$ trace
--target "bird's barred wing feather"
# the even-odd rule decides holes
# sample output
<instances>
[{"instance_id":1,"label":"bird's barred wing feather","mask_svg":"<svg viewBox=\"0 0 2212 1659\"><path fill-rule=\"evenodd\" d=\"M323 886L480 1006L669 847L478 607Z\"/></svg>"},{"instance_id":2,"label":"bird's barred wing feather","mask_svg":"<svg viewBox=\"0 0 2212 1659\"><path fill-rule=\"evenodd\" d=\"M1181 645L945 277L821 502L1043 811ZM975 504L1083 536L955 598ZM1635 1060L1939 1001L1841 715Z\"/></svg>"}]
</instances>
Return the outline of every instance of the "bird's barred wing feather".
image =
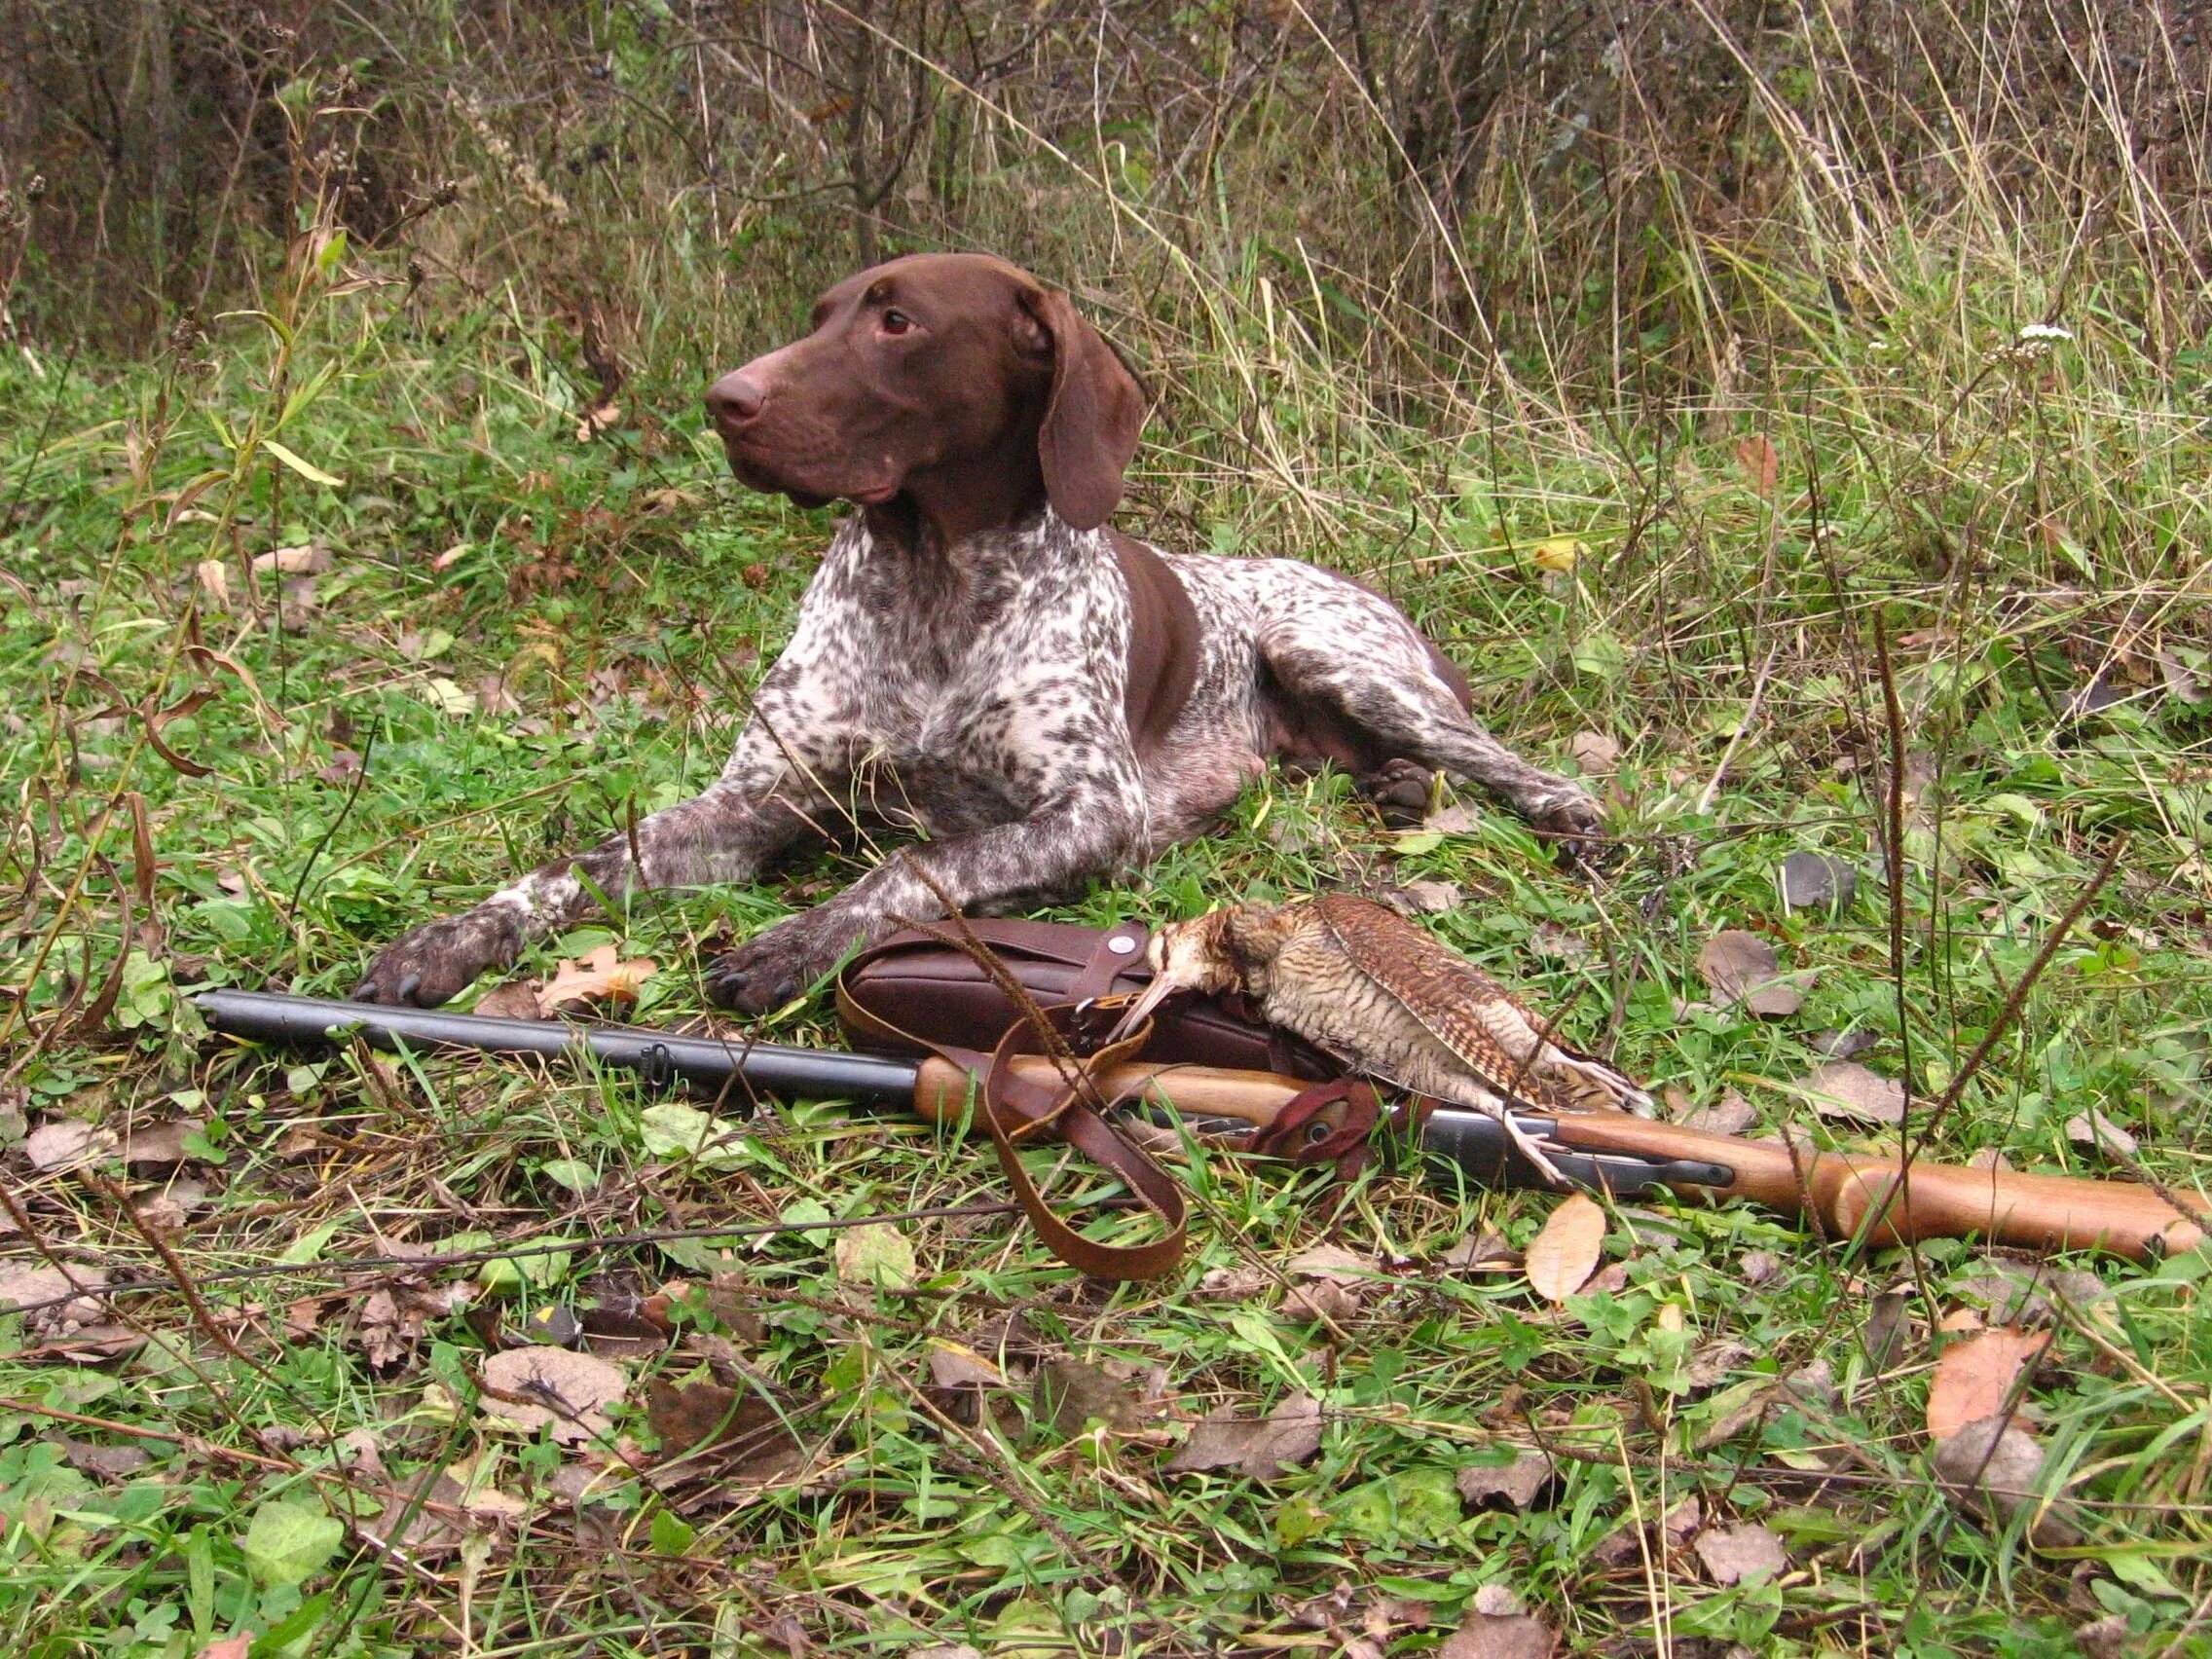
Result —
<instances>
[{"instance_id":1,"label":"bird's barred wing feather","mask_svg":"<svg viewBox=\"0 0 2212 1659\"><path fill-rule=\"evenodd\" d=\"M1435 940L1427 932L1380 904L1348 895L1325 895L1310 902L1319 920L1349 962L1392 998L1446 1050L1498 1091L1531 1105L1553 1106L1544 1078L1530 1075L1535 1041L1543 1025L1492 977ZM1496 1033L1501 1024L1510 1036L1515 1022L1526 1024L1523 1052L1511 1051Z\"/></svg>"}]
</instances>

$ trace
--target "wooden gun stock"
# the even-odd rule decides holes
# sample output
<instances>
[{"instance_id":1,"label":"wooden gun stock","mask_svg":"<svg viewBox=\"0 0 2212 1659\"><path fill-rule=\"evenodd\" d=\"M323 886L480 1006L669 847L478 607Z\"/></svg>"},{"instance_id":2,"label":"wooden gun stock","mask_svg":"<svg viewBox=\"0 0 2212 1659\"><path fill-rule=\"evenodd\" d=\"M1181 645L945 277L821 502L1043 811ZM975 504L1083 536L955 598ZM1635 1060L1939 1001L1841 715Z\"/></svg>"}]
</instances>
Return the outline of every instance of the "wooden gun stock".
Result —
<instances>
[{"instance_id":1,"label":"wooden gun stock","mask_svg":"<svg viewBox=\"0 0 2212 1659\"><path fill-rule=\"evenodd\" d=\"M1976 1235L1997 1243L2034 1249L2102 1249L2142 1259L2192 1249L2206 1237L2204 1227L2145 1187L2117 1182L1966 1167L1915 1161L1894 1198L1901 1166L1897 1159L1768 1144L1649 1122L1621 1114L1595 1113L1556 1119L1556 1139L1579 1149L1704 1160L1728 1166L1734 1178L1711 1196L1743 1198L1800 1215L1810 1212L1834 1236L1855 1237L1864 1229L1870 1244L1895 1245L1935 1237Z\"/></svg>"}]
</instances>

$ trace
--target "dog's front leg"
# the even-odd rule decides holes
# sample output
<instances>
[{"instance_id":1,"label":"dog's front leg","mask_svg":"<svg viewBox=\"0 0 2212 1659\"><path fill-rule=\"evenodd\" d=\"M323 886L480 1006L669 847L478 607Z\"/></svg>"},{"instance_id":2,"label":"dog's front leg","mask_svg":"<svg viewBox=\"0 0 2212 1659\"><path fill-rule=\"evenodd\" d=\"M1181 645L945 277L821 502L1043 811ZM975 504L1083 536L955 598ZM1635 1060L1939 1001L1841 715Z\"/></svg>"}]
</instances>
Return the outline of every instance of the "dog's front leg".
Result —
<instances>
[{"instance_id":1,"label":"dog's front leg","mask_svg":"<svg viewBox=\"0 0 2212 1659\"><path fill-rule=\"evenodd\" d=\"M896 930L900 918L918 921L943 916L945 899L965 911L1013 894L1071 884L1087 876L1111 874L1140 855L1143 818L1131 795L1100 790L1064 796L1014 823L900 850L839 896L767 930L711 964L705 976L709 996L720 1005L755 1014L769 1012L797 996L854 947L865 947Z\"/></svg>"},{"instance_id":2,"label":"dog's front leg","mask_svg":"<svg viewBox=\"0 0 2212 1659\"><path fill-rule=\"evenodd\" d=\"M558 857L465 911L419 926L380 951L352 994L356 1000L428 1007L444 1003L483 973L510 965L530 942L572 925L598 903L600 894L614 902L640 888L684 887L752 879L774 854L823 820L828 804L818 768L793 764L760 720L749 721L719 781L699 795L651 815L582 855Z\"/></svg>"}]
</instances>

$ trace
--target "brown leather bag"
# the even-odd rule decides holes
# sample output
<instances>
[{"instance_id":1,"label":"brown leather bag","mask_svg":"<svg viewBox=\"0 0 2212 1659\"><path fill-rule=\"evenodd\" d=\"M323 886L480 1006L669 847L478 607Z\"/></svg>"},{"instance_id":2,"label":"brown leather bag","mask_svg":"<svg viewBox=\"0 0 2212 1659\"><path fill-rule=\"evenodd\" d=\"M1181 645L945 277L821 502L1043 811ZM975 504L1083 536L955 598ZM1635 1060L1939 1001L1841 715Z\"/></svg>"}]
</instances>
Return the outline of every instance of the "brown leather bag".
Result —
<instances>
[{"instance_id":1,"label":"brown leather bag","mask_svg":"<svg viewBox=\"0 0 2212 1659\"><path fill-rule=\"evenodd\" d=\"M1344 1077L1344 1068L1318 1050L1218 1000L1190 999L1161 1010L1145 1031L1100 1050L1124 1002L1152 979L1143 953L1148 931L1132 923L1109 930L1019 920L981 920L902 932L858 956L838 977L835 1004L848 1036L866 1047L937 1054L977 1078L977 1108L1019 1206L1054 1255L1081 1272L1107 1279L1147 1279L1172 1272L1183 1254L1188 1219L1181 1190L1138 1142L1108 1117L1095 1077L1141 1047L1147 1066L1193 1065L1273 1072L1311 1082L1266 1126L1241 1139L1232 1150L1303 1161L1334 1161L1345 1173L1359 1160L1380 1109L1371 1088ZM1162 1236L1121 1246L1088 1239L1052 1212L1017 1159L1019 1144L1041 1137L1062 1139L1118 1175L1161 1223ZM1012 1062L1047 1041L990 971L961 944L961 933L980 945L1041 1010L1066 1049L1088 1057L1057 1088L1015 1076Z\"/></svg>"},{"instance_id":2,"label":"brown leather bag","mask_svg":"<svg viewBox=\"0 0 2212 1659\"><path fill-rule=\"evenodd\" d=\"M945 941L950 926L934 932L911 930L896 934L856 957L837 978L836 1005L845 1032L859 1046L908 1052L935 1051L949 1046L988 1054L1021 1015L1001 986L968 953ZM1102 930L1075 924L983 918L963 925L1000 960L1014 980L1044 1007L1116 1003L1142 990L1154 977L1143 955L1150 931L1135 922ZM1266 1071L1312 1081L1339 1078L1344 1066L1293 1035L1251 1016L1229 1000L1190 998L1161 1009L1143 1053L1147 1061ZM1116 1005L1074 1019L1077 1035L1101 1036L1119 1012Z\"/></svg>"}]
</instances>

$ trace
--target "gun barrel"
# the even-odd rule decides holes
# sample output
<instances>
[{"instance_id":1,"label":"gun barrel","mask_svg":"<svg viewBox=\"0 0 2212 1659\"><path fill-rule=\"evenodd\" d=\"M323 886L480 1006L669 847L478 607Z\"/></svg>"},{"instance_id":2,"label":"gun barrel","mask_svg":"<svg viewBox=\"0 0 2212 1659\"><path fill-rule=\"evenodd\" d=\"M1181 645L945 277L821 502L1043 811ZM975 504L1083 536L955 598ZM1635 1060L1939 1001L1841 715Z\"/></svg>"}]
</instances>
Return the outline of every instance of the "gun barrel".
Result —
<instances>
[{"instance_id":1,"label":"gun barrel","mask_svg":"<svg viewBox=\"0 0 2212 1659\"><path fill-rule=\"evenodd\" d=\"M606 1061L656 1076L679 1077L695 1087L716 1092L735 1079L759 1091L785 1096L856 1098L873 1103L912 1104L919 1076L918 1063L897 1058L607 1026L496 1017L278 994L223 989L202 993L194 1000L212 1029L231 1036L299 1046L326 1046L355 1031L383 1049L408 1045L555 1057L587 1051Z\"/></svg>"}]
</instances>

